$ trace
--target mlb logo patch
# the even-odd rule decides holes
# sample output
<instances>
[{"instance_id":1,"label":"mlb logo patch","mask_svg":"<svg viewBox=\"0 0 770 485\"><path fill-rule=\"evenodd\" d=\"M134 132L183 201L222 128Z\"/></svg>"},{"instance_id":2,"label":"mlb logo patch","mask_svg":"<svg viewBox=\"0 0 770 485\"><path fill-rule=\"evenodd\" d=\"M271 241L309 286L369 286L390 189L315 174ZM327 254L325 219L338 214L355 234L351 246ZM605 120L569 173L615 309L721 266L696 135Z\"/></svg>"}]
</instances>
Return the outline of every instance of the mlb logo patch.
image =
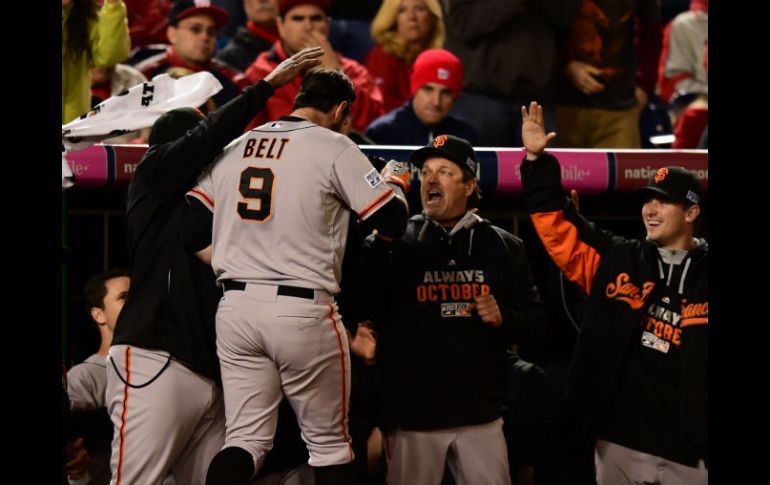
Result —
<instances>
[{"instance_id":1,"label":"mlb logo patch","mask_svg":"<svg viewBox=\"0 0 770 485\"><path fill-rule=\"evenodd\" d=\"M441 315L443 318L466 317L471 316L470 302L448 302L441 304Z\"/></svg>"},{"instance_id":2,"label":"mlb logo patch","mask_svg":"<svg viewBox=\"0 0 770 485\"><path fill-rule=\"evenodd\" d=\"M375 188L381 184L383 180L379 173L378 173L376 169L373 169L365 175L364 178L367 183L371 188Z\"/></svg>"},{"instance_id":3,"label":"mlb logo patch","mask_svg":"<svg viewBox=\"0 0 770 485\"><path fill-rule=\"evenodd\" d=\"M283 123L281 122L275 122L270 125L270 128L279 128L283 127Z\"/></svg>"},{"instance_id":4,"label":"mlb logo patch","mask_svg":"<svg viewBox=\"0 0 770 485\"><path fill-rule=\"evenodd\" d=\"M667 341L654 335L652 332L644 331L642 336L642 340L641 342L643 346L663 353L668 353L671 344Z\"/></svg>"},{"instance_id":5,"label":"mlb logo patch","mask_svg":"<svg viewBox=\"0 0 770 485\"><path fill-rule=\"evenodd\" d=\"M450 72L448 69L442 68L438 68L437 71L437 78L440 80L448 80L450 76Z\"/></svg>"}]
</instances>

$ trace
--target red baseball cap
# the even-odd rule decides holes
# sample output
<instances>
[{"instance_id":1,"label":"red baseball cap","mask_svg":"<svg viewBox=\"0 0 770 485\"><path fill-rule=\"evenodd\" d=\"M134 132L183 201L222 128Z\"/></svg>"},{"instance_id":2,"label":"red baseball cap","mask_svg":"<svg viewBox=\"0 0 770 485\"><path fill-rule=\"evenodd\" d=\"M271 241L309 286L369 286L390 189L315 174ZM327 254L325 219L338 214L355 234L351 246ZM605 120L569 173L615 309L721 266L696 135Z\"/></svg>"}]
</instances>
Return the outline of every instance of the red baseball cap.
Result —
<instances>
[{"instance_id":1,"label":"red baseball cap","mask_svg":"<svg viewBox=\"0 0 770 485\"><path fill-rule=\"evenodd\" d=\"M210 0L177 0L173 5L169 12L168 20L170 25L176 26L179 21L192 15L202 14L207 15L212 18L217 26L221 28L228 23L230 17L228 12L224 9L218 6L211 4Z\"/></svg>"},{"instance_id":2,"label":"red baseball cap","mask_svg":"<svg viewBox=\"0 0 770 485\"><path fill-rule=\"evenodd\" d=\"M281 0L279 3L279 15L283 17L288 11L295 7L299 5L306 4L310 4L315 5L319 7L328 15L330 7L330 0Z\"/></svg>"}]
</instances>

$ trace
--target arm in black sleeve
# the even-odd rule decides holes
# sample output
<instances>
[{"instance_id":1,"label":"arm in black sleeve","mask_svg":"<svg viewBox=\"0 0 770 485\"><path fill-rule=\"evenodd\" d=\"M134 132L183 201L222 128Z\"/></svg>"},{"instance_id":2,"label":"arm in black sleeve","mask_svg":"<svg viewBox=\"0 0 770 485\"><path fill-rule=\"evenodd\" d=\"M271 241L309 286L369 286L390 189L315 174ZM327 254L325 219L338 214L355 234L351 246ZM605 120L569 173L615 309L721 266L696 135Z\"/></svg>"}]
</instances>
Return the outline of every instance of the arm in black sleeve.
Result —
<instances>
[{"instance_id":1,"label":"arm in black sleeve","mask_svg":"<svg viewBox=\"0 0 770 485\"><path fill-rule=\"evenodd\" d=\"M252 86L247 87L240 95L210 114L182 137L172 142L151 147L137 170L136 176L141 176L154 196L161 201L170 201L182 196L193 186L202 169L213 161L228 143L240 136L251 121L265 105L274 90L266 81L262 80Z\"/></svg>"},{"instance_id":2,"label":"arm in black sleeve","mask_svg":"<svg viewBox=\"0 0 770 485\"><path fill-rule=\"evenodd\" d=\"M397 184L387 183L395 192L396 196L380 208L362 223L362 228L367 234L373 230L377 230L379 234L391 239L396 239L401 237L405 231L408 218L408 206L403 192Z\"/></svg>"},{"instance_id":3,"label":"arm in black sleeve","mask_svg":"<svg viewBox=\"0 0 770 485\"><path fill-rule=\"evenodd\" d=\"M199 252L212 244L213 213L199 200L194 197L187 197L187 205L184 217L179 229L179 239L181 244L192 254Z\"/></svg>"},{"instance_id":4,"label":"arm in black sleeve","mask_svg":"<svg viewBox=\"0 0 770 485\"><path fill-rule=\"evenodd\" d=\"M546 332L547 316L537 288L534 283L531 273L523 242L510 234L499 231L510 255L500 259L506 261L506 287L503 293L505 298L498 303L503 321L501 327L508 341L521 344L529 344L536 343L544 337Z\"/></svg>"},{"instance_id":5,"label":"arm in black sleeve","mask_svg":"<svg viewBox=\"0 0 770 485\"><path fill-rule=\"evenodd\" d=\"M370 235L366 238L362 247L360 257L352 271L354 284L350 286L355 287L359 320L377 320L384 310L384 306L388 305L387 288L391 279L391 265L392 257L391 252L395 243L386 241L374 235Z\"/></svg>"}]
</instances>

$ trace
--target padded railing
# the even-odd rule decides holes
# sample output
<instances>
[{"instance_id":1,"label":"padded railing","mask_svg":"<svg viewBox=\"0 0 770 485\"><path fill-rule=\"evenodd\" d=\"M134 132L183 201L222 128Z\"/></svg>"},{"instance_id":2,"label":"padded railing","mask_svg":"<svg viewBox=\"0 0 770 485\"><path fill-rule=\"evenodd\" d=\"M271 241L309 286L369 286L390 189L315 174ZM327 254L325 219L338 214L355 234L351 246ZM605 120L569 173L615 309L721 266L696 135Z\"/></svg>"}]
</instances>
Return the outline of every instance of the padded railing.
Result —
<instances>
[{"instance_id":1,"label":"padded railing","mask_svg":"<svg viewBox=\"0 0 770 485\"><path fill-rule=\"evenodd\" d=\"M706 191L708 184L708 150L613 150L548 149L561 161L563 186L568 189L576 188L581 194L597 194L629 191L634 188L645 184L649 178L658 168L669 165L679 165L693 171L703 183ZM84 150L68 153L68 160L75 178L75 190L79 187L97 187L128 184L138 163L147 149L147 145L94 145ZM522 192L519 167L524 156L524 149L508 148L476 148L480 164L480 185L485 196L501 196L518 195ZM392 146L360 146L364 152L390 159L406 160L411 152L420 147Z\"/></svg>"}]
</instances>

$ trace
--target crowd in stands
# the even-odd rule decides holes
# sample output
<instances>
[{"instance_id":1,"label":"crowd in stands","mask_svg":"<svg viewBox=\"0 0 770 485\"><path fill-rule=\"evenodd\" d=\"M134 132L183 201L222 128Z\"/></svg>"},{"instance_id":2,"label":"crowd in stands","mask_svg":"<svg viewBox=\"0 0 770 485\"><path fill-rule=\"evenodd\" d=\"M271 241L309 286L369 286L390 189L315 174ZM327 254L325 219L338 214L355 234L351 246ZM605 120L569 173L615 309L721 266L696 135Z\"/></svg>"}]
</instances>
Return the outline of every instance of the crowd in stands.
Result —
<instances>
[{"instance_id":1,"label":"crowd in stands","mask_svg":"<svg viewBox=\"0 0 770 485\"><path fill-rule=\"evenodd\" d=\"M356 98L351 121L351 137L359 143L420 145L436 131L467 137L476 146L520 147L520 106L536 98L544 106L547 129L558 130L557 146L569 148L707 147L708 103L708 0L675 1L553 0L532 3L524 0L476 2L461 0L392 0L361 2L318 0L283 2L276 0L178 0L62 0L62 123L70 122L110 95L169 70L176 76L208 70L224 85L211 107L221 106L297 50L315 44L327 49L322 66L343 70L354 82ZM300 79L273 97L266 110L249 127L289 113ZM650 143L650 135L673 134L667 141ZM400 125L396 132L382 133L385 121ZM146 143L145 136L133 137L134 143ZM414 83L430 78L426 88ZM425 50L432 54L416 62Z\"/></svg>"}]
</instances>

